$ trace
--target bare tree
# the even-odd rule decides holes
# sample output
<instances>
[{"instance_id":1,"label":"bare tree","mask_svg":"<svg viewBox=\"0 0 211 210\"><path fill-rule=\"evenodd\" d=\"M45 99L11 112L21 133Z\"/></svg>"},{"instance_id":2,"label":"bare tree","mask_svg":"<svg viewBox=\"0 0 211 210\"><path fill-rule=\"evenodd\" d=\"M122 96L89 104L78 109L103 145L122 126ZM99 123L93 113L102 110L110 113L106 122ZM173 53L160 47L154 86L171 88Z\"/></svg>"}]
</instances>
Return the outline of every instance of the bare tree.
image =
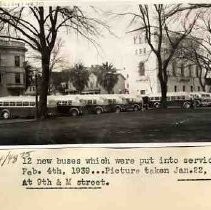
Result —
<instances>
[{"instance_id":1,"label":"bare tree","mask_svg":"<svg viewBox=\"0 0 211 210\"><path fill-rule=\"evenodd\" d=\"M58 37L58 33L62 31L62 29L68 32L74 31L78 34L87 39L91 42L96 46L95 37L99 35L97 25L103 26L102 25L106 27L102 21L87 16L78 6L68 7L59 7L61 6L51 7L53 6L46 7L38 6L40 7L33 6L35 7L21 7L9 9L4 8L0 8L0 23L3 23L3 28L6 33L4 35L0 34L0 38L12 39L25 42L28 45L34 50L40 53L41 57L42 74L41 87L40 99L39 104L39 114L40 118L45 118L47 115L47 97L49 84L50 72L51 67L50 63L52 52L55 46L56 41Z\"/></svg>"},{"instance_id":2,"label":"bare tree","mask_svg":"<svg viewBox=\"0 0 211 210\"><path fill-rule=\"evenodd\" d=\"M180 44L191 32L194 26L199 15L199 13L196 13L193 18L189 18L190 12L183 15L181 13L178 15L180 11L180 5L170 5L157 4L153 5L138 5L139 13L124 13L120 15L132 15L133 17L130 25L134 23L139 24L139 27L131 32L140 31L143 35L152 52L155 54L157 60L158 76L161 88L162 98L161 103L162 107L166 108L166 101L168 77L168 73L167 69L174 55L176 50ZM164 48L168 48L168 53L163 53ZM179 29L174 27L173 26L179 27ZM175 19L175 14L177 16Z\"/></svg>"},{"instance_id":3,"label":"bare tree","mask_svg":"<svg viewBox=\"0 0 211 210\"><path fill-rule=\"evenodd\" d=\"M196 69L196 77L198 77L200 85L201 85L203 91L206 91L206 81L208 73L211 72L211 68L210 64L211 60L211 50L203 45L203 40L200 39L192 36L190 36L185 42L184 44L181 44L177 50L177 52L174 57L174 60L184 60L187 64L187 66L192 65L194 64L197 68Z\"/></svg>"}]
</instances>

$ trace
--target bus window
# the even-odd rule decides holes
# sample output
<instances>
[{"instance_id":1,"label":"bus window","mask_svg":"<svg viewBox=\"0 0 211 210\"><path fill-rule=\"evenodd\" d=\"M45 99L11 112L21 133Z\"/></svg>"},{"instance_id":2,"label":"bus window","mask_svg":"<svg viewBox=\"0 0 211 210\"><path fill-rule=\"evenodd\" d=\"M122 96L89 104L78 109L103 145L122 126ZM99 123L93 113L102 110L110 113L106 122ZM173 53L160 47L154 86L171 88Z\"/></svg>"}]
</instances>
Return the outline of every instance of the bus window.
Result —
<instances>
[{"instance_id":1,"label":"bus window","mask_svg":"<svg viewBox=\"0 0 211 210\"><path fill-rule=\"evenodd\" d=\"M159 97L155 97L155 100L159 101Z\"/></svg>"},{"instance_id":2,"label":"bus window","mask_svg":"<svg viewBox=\"0 0 211 210\"><path fill-rule=\"evenodd\" d=\"M93 104L92 103L92 100L88 100L87 103L89 105Z\"/></svg>"},{"instance_id":3,"label":"bus window","mask_svg":"<svg viewBox=\"0 0 211 210\"><path fill-rule=\"evenodd\" d=\"M30 106L35 106L36 103L34 102L30 102Z\"/></svg>"},{"instance_id":4,"label":"bus window","mask_svg":"<svg viewBox=\"0 0 211 210\"><path fill-rule=\"evenodd\" d=\"M167 97L167 101L170 101L170 97Z\"/></svg>"},{"instance_id":5,"label":"bus window","mask_svg":"<svg viewBox=\"0 0 211 210\"><path fill-rule=\"evenodd\" d=\"M171 96L171 100L175 100L177 98L175 96Z\"/></svg>"},{"instance_id":6,"label":"bus window","mask_svg":"<svg viewBox=\"0 0 211 210\"><path fill-rule=\"evenodd\" d=\"M29 106L29 102L23 102L23 106Z\"/></svg>"},{"instance_id":7,"label":"bus window","mask_svg":"<svg viewBox=\"0 0 211 210\"><path fill-rule=\"evenodd\" d=\"M68 100L68 105L72 105L72 101L70 100Z\"/></svg>"},{"instance_id":8,"label":"bus window","mask_svg":"<svg viewBox=\"0 0 211 210\"><path fill-rule=\"evenodd\" d=\"M97 101L95 100L93 100L93 104L97 104Z\"/></svg>"},{"instance_id":9,"label":"bus window","mask_svg":"<svg viewBox=\"0 0 211 210\"><path fill-rule=\"evenodd\" d=\"M22 102L16 102L16 106L22 106Z\"/></svg>"},{"instance_id":10,"label":"bus window","mask_svg":"<svg viewBox=\"0 0 211 210\"><path fill-rule=\"evenodd\" d=\"M112 99L108 99L108 103L111 104L112 104Z\"/></svg>"},{"instance_id":11,"label":"bus window","mask_svg":"<svg viewBox=\"0 0 211 210\"><path fill-rule=\"evenodd\" d=\"M182 96L181 99L184 100L185 100L185 96Z\"/></svg>"},{"instance_id":12,"label":"bus window","mask_svg":"<svg viewBox=\"0 0 211 210\"><path fill-rule=\"evenodd\" d=\"M0 102L0 106L3 106L3 102Z\"/></svg>"},{"instance_id":13,"label":"bus window","mask_svg":"<svg viewBox=\"0 0 211 210\"><path fill-rule=\"evenodd\" d=\"M9 102L5 102L4 101L3 106L9 106Z\"/></svg>"},{"instance_id":14,"label":"bus window","mask_svg":"<svg viewBox=\"0 0 211 210\"><path fill-rule=\"evenodd\" d=\"M67 101L62 101L63 106L64 105L67 105Z\"/></svg>"},{"instance_id":15,"label":"bus window","mask_svg":"<svg viewBox=\"0 0 211 210\"><path fill-rule=\"evenodd\" d=\"M15 106L15 102L10 102L10 104L9 102L10 106Z\"/></svg>"}]
</instances>

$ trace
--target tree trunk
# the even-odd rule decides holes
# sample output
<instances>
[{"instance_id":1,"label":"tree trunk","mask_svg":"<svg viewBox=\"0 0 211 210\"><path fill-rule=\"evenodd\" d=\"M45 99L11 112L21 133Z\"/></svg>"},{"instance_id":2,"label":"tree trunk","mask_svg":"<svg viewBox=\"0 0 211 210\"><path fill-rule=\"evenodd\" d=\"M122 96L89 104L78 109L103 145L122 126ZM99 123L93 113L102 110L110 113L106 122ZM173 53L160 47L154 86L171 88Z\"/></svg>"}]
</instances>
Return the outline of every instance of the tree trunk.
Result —
<instances>
[{"instance_id":1,"label":"tree trunk","mask_svg":"<svg viewBox=\"0 0 211 210\"><path fill-rule=\"evenodd\" d=\"M165 72L163 72L167 70L162 68L162 64L160 62L160 65L158 67L158 78L160 83L161 89L161 108L162 108L166 109L167 107L167 79L165 77Z\"/></svg>"},{"instance_id":2,"label":"tree trunk","mask_svg":"<svg viewBox=\"0 0 211 210\"><path fill-rule=\"evenodd\" d=\"M39 109L39 117L40 119L44 119L47 118L47 99L49 83L50 69L50 53L46 52L42 53L42 75L40 91Z\"/></svg>"},{"instance_id":3,"label":"tree trunk","mask_svg":"<svg viewBox=\"0 0 211 210\"><path fill-rule=\"evenodd\" d=\"M161 107L165 109L167 108L167 83L164 81L162 81L161 84Z\"/></svg>"}]
</instances>

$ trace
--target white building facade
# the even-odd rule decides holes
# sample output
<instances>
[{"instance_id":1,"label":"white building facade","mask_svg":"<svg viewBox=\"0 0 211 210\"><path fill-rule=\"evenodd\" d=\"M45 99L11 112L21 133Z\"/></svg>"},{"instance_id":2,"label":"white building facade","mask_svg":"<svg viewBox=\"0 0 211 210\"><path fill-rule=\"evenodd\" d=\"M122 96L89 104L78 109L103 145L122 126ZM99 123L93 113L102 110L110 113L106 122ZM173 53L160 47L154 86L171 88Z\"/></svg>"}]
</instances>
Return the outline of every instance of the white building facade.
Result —
<instances>
[{"instance_id":1,"label":"white building facade","mask_svg":"<svg viewBox=\"0 0 211 210\"><path fill-rule=\"evenodd\" d=\"M26 49L24 43L16 41L10 41L0 40L0 96L17 95L21 95L24 93L25 87L25 72L24 68L25 56Z\"/></svg>"},{"instance_id":2,"label":"white building facade","mask_svg":"<svg viewBox=\"0 0 211 210\"><path fill-rule=\"evenodd\" d=\"M129 81L130 88L130 92L137 94L144 94L157 93L161 92L160 83L158 78L158 74L157 57L152 51L145 38L144 34L141 35L140 33L136 32L131 40L133 46L132 57L132 62L130 62L130 67L128 67L130 74L130 83ZM199 67L191 63L184 60L174 59L170 63L167 70L168 74L168 92L189 92L202 91L203 88L200 82ZM162 51L163 55L168 54L168 49L167 45L163 45ZM156 43L156 38L152 37L154 43ZM202 82L204 82L203 76L201 77Z\"/></svg>"}]
</instances>

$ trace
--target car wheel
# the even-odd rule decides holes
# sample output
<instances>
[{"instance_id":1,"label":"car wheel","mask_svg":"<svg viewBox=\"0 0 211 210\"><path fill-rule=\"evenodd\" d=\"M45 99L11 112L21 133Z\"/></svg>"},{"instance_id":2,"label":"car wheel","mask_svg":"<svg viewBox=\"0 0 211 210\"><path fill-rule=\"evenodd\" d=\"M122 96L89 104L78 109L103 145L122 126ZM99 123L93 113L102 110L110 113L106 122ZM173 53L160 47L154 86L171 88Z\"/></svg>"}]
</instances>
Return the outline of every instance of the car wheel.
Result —
<instances>
[{"instance_id":1,"label":"car wheel","mask_svg":"<svg viewBox=\"0 0 211 210\"><path fill-rule=\"evenodd\" d=\"M139 107L138 106L134 106L134 109L132 110L136 111L134 112L139 111Z\"/></svg>"},{"instance_id":2,"label":"car wheel","mask_svg":"<svg viewBox=\"0 0 211 210\"><path fill-rule=\"evenodd\" d=\"M196 107L200 107L201 105L200 101L198 100L195 101Z\"/></svg>"},{"instance_id":3,"label":"car wheel","mask_svg":"<svg viewBox=\"0 0 211 210\"><path fill-rule=\"evenodd\" d=\"M10 118L10 114L9 111L3 111L2 115L3 119L9 119Z\"/></svg>"},{"instance_id":4,"label":"car wheel","mask_svg":"<svg viewBox=\"0 0 211 210\"><path fill-rule=\"evenodd\" d=\"M76 110L72 110L71 113L72 116L78 116L78 111Z\"/></svg>"},{"instance_id":5,"label":"car wheel","mask_svg":"<svg viewBox=\"0 0 211 210\"><path fill-rule=\"evenodd\" d=\"M185 109L190 109L191 108L191 104L188 102L184 102L183 107Z\"/></svg>"},{"instance_id":6,"label":"car wheel","mask_svg":"<svg viewBox=\"0 0 211 210\"><path fill-rule=\"evenodd\" d=\"M155 107L153 108L159 108L160 107L160 103L156 102L156 104L155 102L153 106Z\"/></svg>"},{"instance_id":7,"label":"car wheel","mask_svg":"<svg viewBox=\"0 0 211 210\"><path fill-rule=\"evenodd\" d=\"M116 113L120 113L121 111L122 110L118 107L116 107L115 111Z\"/></svg>"},{"instance_id":8,"label":"car wheel","mask_svg":"<svg viewBox=\"0 0 211 210\"><path fill-rule=\"evenodd\" d=\"M102 113L102 110L99 108L96 109L96 114L98 115Z\"/></svg>"}]
</instances>

